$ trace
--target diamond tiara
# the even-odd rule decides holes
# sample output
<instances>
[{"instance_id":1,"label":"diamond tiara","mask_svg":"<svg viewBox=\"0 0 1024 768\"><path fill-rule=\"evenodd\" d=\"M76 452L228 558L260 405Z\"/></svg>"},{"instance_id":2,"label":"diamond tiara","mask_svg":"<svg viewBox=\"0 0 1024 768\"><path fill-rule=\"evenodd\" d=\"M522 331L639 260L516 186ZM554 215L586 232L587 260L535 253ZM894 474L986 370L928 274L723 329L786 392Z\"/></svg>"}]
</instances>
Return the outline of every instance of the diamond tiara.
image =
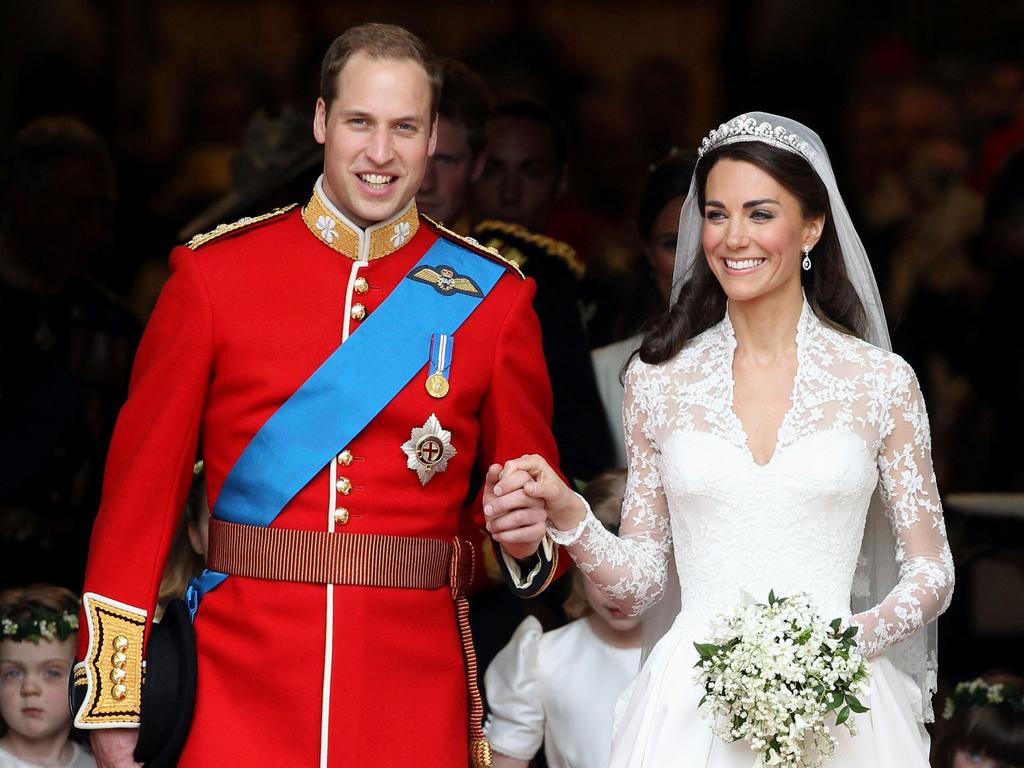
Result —
<instances>
[{"instance_id":1,"label":"diamond tiara","mask_svg":"<svg viewBox=\"0 0 1024 768\"><path fill-rule=\"evenodd\" d=\"M740 115L714 129L702 141L697 151L699 157L703 157L705 153L719 146L744 141L761 141L800 155L813 164L819 154L806 140L780 126L774 126L767 121L758 122L755 118L744 115Z\"/></svg>"}]
</instances>

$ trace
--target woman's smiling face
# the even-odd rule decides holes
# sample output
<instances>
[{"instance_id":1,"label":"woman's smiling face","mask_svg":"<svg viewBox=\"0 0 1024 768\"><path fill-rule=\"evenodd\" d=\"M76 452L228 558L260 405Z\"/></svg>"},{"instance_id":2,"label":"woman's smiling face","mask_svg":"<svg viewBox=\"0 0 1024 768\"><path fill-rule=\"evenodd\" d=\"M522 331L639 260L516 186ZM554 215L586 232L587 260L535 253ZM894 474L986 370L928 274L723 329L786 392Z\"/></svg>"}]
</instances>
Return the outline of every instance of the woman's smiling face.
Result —
<instances>
[{"instance_id":1,"label":"woman's smiling face","mask_svg":"<svg viewBox=\"0 0 1024 768\"><path fill-rule=\"evenodd\" d=\"M799 293L802 250L805 245L814 247L822 231L825 216L805 217L799 200L772 176L750 162L723 158L715 163L708 174L704 193L703 249L710 268L731 301L747 301L775 294Z\"/></svg>"}]
</instances>

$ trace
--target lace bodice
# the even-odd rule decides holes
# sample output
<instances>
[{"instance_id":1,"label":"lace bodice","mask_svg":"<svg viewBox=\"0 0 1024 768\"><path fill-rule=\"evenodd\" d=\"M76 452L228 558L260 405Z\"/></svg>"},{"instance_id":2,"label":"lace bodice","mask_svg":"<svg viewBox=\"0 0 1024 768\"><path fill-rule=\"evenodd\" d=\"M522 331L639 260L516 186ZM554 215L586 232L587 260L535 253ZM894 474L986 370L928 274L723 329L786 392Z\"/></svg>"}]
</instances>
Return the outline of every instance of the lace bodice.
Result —
<instances>
[{"instance_id":1,"label":"lace bodice","mask_svg":"<svg viewBox=\"0 0 1024 768\"><path fill-rule=\"evenodd\" d=\"M860 628L859 643L868 656L875 655L933 620L948 606L955 578L931 461L929 425L916 377L902 358L825 326L805 302L797 330L797 368L790 405L779 430L775 452L765 466L754 462L742 424L733 409L732 362L736 341L729 317L694 339L672 360L653 366L634 359L627 373L623 414L629 470L619 538L609 532L589 513L575 532L552 531L557 541L566 545L579 567L625 610L639 614L658 600L666 585L669 557L674 555L681 591L681 613L690 621L705 622L717 613L735 606L742 590L762 600L771 588L779 595L810 592L825 619L842 616ZM850 597L871 496L877 489L895 535L899 582L881 604L850 617Z\"/></svg>"}]
</instances>

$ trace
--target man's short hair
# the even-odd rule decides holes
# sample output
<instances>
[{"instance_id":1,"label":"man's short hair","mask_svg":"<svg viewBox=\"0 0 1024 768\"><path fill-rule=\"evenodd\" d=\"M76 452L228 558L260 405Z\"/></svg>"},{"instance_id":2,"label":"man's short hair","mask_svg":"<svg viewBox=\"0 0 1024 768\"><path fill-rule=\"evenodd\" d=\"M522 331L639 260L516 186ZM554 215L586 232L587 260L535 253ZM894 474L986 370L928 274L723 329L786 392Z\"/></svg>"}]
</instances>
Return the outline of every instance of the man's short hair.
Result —
<instances>
[{"instance_id":1,"label":"man's short hair","mask_svg":"<svg viewBox=\"0 0 1024 768\"><path fill-rule=\"evenodd\" d=\"M481 78L472 69L456 59L444 58L441 63L443 75L443 84L439 109L439 115L465 127L470 150L475 157L483 150L486 140L486 126L493 104L489 91Z\"/></svg>"},{"instance_id":2,"label":"man's short hair","mask_svg":"<svg viewBox=\"0 0 1024 768\"><path fill-rule=\"evenodd\" d=\"M529 97L517 97L502 100L496 106L491 115L492 121L502 118L522 119L535 122L547 128L551 132L556 164L559 168L567 164L569 146L568 133L564 124L546 104Z\"/></svg>"},{"instance_id":3,"label":"man's short hair","mask_svg":"<svg viewBox=\"0 0 1024 768\"><path fill-rule=\"evenodd\" d=\"M320 95L328 111L337 93L339 75L350 57L356 53L362 52L372 59L411 60L421 65L426 72L431 90L431 117L436 116L440 100L442 78L441 69L435 56L420 38L402 27L396 25L376 23L368 23L351 28L334 40L324 56L321 69Z\"/></svg>"}]
</instances>

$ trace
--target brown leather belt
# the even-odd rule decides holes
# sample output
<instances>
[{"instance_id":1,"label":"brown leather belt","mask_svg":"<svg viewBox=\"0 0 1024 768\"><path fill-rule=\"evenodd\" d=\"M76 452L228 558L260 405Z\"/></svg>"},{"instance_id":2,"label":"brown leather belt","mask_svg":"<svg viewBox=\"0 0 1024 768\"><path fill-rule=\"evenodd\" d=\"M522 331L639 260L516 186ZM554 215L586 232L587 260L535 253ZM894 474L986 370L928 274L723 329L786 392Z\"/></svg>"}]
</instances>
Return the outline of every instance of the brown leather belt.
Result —
<instances>
[{"instance_id":1,"label":"brown leather belt","mask_svg":"<svg viewBox=\"0 0 1024 768\"><path fill-rule=\"evenodd\" d=\"M491 752L482 729L483 706L477 682L477 663L468 620L468 604L463 590L471 582L474 562L472 544L459 538L449 540L372 534L339 533L263 527L228 522L210 517L207 565L209 569L252 578L327 584L423 589L436 589L448 583L453 598L465 657L470 705L470 764L476 768L491 766Z\"/></svg>"},{"instance_id":2,"label":"brown leather belt","mask_svg":"<svg viewBox=\"0 0 1024 768\"><path fill-rule=\"evenodd\" d=\"M434 589L450 583L454 550L459 546L470 547L468 543L455 540L273 528L233 523L210 518L207 568L235 575L282 581L421 589ZM462 589L467 582L456 575L456 589ZM472 556L465 559L472 568Z\"/></svg>"}]
</instances>

